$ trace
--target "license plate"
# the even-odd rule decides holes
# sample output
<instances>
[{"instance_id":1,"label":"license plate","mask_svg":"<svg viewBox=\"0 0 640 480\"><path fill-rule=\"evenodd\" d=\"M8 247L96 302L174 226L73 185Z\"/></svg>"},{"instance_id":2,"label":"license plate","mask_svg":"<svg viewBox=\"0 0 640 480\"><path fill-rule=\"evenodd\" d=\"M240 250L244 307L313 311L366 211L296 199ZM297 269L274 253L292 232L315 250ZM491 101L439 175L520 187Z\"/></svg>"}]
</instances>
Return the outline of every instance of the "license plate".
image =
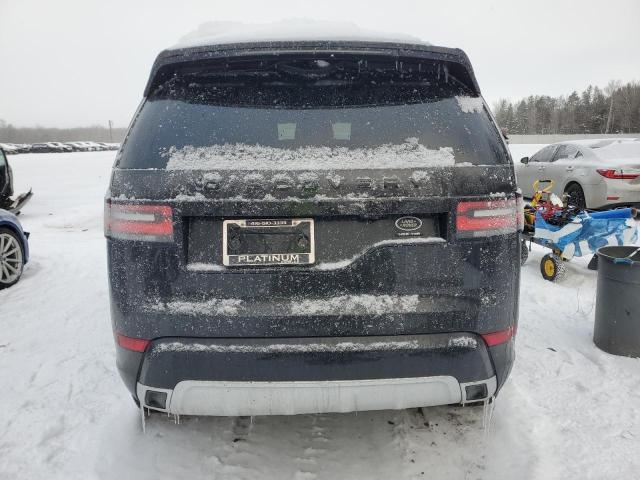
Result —
<instances>
[{"instance_id":1,"label":"license plate","mask_svg":"<svg viewBox=\"0 0 640 480\"><path fill-rule=\"evenodd\" d=\"M223 265L228 266L306 265L315 263L314 226L314 219L234 219L223 221Z\"/></svg>"}]
</instances>

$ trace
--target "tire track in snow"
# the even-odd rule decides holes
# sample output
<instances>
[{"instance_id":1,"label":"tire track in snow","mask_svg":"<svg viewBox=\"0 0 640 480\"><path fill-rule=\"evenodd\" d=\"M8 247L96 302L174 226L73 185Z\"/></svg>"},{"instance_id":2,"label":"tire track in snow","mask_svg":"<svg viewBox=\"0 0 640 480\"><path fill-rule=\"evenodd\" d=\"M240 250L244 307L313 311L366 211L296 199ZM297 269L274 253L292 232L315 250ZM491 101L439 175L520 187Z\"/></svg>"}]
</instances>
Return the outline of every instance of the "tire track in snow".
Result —
<instances>
[{"instance_id":1,"label":"tire track in snow","mask_svg":"<svg viewBox=\"0 0 640 480\"><path fill-rule=\"evenodd\" d=\"M328 442L324 433L326 429L322 425L326 415L308 415L310 422L309 432L303 430L299 433L302 438L301 446L303 454L295 458L297 470L294 475L294 480L315 480L317 477L317 471L322 462L320 458L326 451L323 447L324 443Z\"/></svg>"},{"instance_id":2,"label":"tire track in snow","mask_svg":"<svg viewBox=\"0 0 640 480\"><path fill-rule=\"evenodd\" d=\"M219 454L220 464L215 472L223 477L231 474L245 478L257 478L253 470L243 471L245 465L259 465L260 477L272 478L274 472L280 469L283 473L282 478L291 478L303 480L313 480L317 478L319 468L322 468L322 455L327 451L322 447L328 441L325 436L324 415L299 415L291 417L258 417L253 419L252 426L246 435L240 436L234 426L231 443L225 448L225 452Z\"/></svg>"}]
</instances>

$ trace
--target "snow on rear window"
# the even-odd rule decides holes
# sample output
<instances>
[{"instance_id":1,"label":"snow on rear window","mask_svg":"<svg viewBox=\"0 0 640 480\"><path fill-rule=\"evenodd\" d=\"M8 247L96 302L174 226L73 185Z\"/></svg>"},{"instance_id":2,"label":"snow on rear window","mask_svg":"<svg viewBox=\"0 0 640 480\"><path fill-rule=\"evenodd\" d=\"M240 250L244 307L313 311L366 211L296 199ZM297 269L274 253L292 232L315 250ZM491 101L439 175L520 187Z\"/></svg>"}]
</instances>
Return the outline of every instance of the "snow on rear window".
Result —
<instances>
[{"instance_id":1,"label":"snow on rear window","mask_svg":"<svg viewBox=\"0 0 640 480\"><path fill-rule=\"evenodd\" d=\"M483 102L481 97L459 96L455 97L460 108L463 113L478 113L482 112L483 108Z\"/></svg>"},{"instance_id":2,"label":"snow on rear window","mask_svg":"<svg viewBox=\"0 0 640 480\"><path fill-rule=\"evenodd\" d=\"M182 148L171 147L165 154L168 158L167 170L316 170L413 168L454 166L455 160L452 147L444 147L437 149L430 149L420 143L413 137L400 144L388 144L370 148L320 147L303 147L296 149L288 149L256 145L234 144L213 145L204 147L186 146Z\"/></svg>"},{"instance_id":3,"label":"snow on rear window","mask_svg":"<svg viewBox=\"0 0 640 480\"><path fill-rule=\"evenodd\" d=\"M362 168L408 167L415 168L446 165L454 162L481 165L505 164L509 161L498 132L480 98L458 96L414 98L405 84L402 95L388 85L380 91L358 83L348 87L304 87L297 84L292 87L277 89L272 85L261 87L265 98L254 98L256 93L244 87L225 90L228 95L244 103L240 105L218 105L224 101L217 87L198 88L198 95L180 90L176 98L151 98L145 103L128 136L117 163L119 168L165 168L170 160L169 169L218 168L228 169L231 162L240 161L243 165L240 169L255 168L247 165L249 154L258 156L263 161L271 154L288 164L297 164L299 169L318 168L337 169L363 165L363 155L370 156L376 165ZM282 105L276 107L264 105L265 100L279 101ZM263 168L278 169L275 161L269 161ZM218 160L225 166L213 165ZM298 102L311 102L305 106Z\"/></svg>"}]
</instances>

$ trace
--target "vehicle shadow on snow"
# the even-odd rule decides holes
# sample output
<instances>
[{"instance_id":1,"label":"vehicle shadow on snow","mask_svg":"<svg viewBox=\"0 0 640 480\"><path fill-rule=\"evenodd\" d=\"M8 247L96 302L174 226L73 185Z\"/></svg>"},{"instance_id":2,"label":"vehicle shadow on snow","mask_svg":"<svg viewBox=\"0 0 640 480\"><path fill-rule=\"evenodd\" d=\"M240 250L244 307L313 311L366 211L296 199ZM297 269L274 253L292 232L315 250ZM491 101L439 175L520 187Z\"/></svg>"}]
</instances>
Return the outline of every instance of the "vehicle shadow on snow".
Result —
<instances>
[{"instance_id":1,"label":"vehicle shadow on snow","mask_svg":"<svg viewBox=\"0 0 640 480\"><path fill-rule=\"evenodd\" d=\"M517 392L512 389L497 401L489 433L483 429L483 407L449 406L395 411L361 412L357 414L333 414L239 418L182 417L178 425L174 418L154 413L146 422L146 433L142 433L140 414L132 406L123 406L121 414L113 418L102 438L101 456L95 462L99 478L120 480L124 478L157 479L159 475L180 478L313 479L358 478L509 478L533 478L539 456L521 417L523 413L522 402L517 402Z\"/></svg>"}]
</instances>

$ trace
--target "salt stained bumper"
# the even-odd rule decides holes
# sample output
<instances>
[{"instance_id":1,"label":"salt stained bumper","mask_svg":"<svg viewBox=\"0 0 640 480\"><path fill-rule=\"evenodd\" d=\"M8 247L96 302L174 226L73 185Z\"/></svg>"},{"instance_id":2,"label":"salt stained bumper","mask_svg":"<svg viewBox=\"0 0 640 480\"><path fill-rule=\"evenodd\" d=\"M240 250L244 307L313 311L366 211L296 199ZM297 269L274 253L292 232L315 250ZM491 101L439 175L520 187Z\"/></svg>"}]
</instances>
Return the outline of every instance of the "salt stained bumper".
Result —
<instances>
[{"instance_id":1,"label":"salt stained bumper","mask_svg":"<svg viewBox=\"0 0 640 480\"><path fill-rule=\"evenodd\" d=\"M179 415L247 416L325 413L342 413L358 411L414 408L461 403L465 403L465 386L449 375L436 377L313 382L237 382L181 381L174 390L154 389L138 384L138 396L142 399L148 398L147 391L167 393L165 408L144 407ZM492 377L483 382L473 382L474 386L483 383L487 386L487 398L492 397L496 389L496 378Z\"/></svg>"}]
</instances>

